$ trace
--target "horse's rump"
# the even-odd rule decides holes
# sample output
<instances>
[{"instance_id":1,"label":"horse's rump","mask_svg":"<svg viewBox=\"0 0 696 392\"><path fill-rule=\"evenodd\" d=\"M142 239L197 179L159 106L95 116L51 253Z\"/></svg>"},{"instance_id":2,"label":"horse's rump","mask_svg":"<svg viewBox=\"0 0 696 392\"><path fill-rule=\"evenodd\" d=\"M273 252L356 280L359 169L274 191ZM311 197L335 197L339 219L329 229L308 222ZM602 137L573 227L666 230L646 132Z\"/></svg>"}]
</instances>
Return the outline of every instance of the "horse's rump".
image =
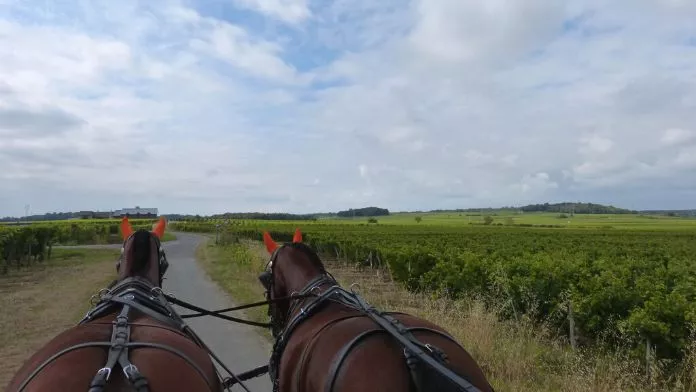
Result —
<instances>
[{"instance_id":1,"label":"horse's rump","mask_svg":"<svg viewBox=\"0 0 696 392\"><path fill-rule=\"evenodd\" d=\"M40 391L87 391L96 373L106 363L113 330L112 322L116 315L112 314L84 324L74 326L56 336L25 362L8 391L15 392L24 381L36 370L45 364L35 375L23 391L29 392ZM165 390L176 384L178 390L211 390L210 385L219 385L217 377L210 365L208 354L194 342L190 336L139 314L134 311L129 319L131 330L129 342L137 346L128 348L130 361L146 379L151 390ZM104 391L134 391L124 376L118 364L113 370L109 379L104 386ZM175 349L197 365L193 366L185 359L165 349L150 347L137 347L138 343L147 344L158 344ZM99 342L102 346L76 348L46 363L53 356L62 351L80 345ZM205 374L205 378L197 371L196 366Z\"/></svg>"},{"instance_id":2,"label":"horse's rump","mask_svg":"<svg viewBox=\"0 0 696 392\"><path fill-rule=\"evenodd\" d=\"M295 331L292 343L288 344L285 355L280 367L283 390L290 386L293 391L311 390L338 391L358 390L365 391L406 391L410 390L448 392L462 390L437 371L432 369L418 359L413 370L408 366L404 348L390 333L361 312L345 311L331 314L319 313ZM475 363L468 353L455 341L450 339L443 329L430 322L407 314L387 313L401 322L417 340L445 353L446 366L459 375L477 385L487 385L483 375L473 371ZM283 372L283 366L294 366L296 370ZM415 389L414 380L421 386ZM318 385L309 385L310 381Z\"/></svg>"}]
</instances>

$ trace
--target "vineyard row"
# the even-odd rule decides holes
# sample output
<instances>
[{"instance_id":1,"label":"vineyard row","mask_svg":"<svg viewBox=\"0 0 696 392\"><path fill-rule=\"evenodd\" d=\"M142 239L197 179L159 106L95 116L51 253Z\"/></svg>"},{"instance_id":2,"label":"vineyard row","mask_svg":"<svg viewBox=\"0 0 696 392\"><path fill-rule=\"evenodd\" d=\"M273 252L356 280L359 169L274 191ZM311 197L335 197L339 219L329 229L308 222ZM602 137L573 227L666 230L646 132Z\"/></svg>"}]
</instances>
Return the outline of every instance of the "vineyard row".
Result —
<instances>
[{"instance_id":1,"label":"vineyard row","mask_svg":"<svg viewBox=\"0 0 696 392\"><path fill-rule=\"evenodd\" d=\"M11 266L18 266L50 259L52 246L59 245L94 244L118 243L122 241L120 234L120 221L114 220L107 221L105 220L80 222L66 221L25 225L0 225L0 274L6 274ZM134 220L131 222L135 230L141 228L151 229L155 220Z\"/></svg>"},{"instance_id":2,"label":"vineyard row","mask_svg":"<svg viewBox=\"0 0 696 392\"><path fill-rule=\"evenodd\" d=\"M503 317L520 317L524 314L548 323L558 330L568 331L571 316L578 344L599 343L631 347L636 355L644 356L646 340L654 344L658 358L680 362L692 339L693 326L696 322L696 269L693 257L696 253L696 232L651 232L488 227L450 227L403 225L349 225L314 223L247 221L236 221L180 222L169 225L174 230L212 233L219 230L233 236L261 240L263 230L268 230L276 240L289 241L297 224L302 229L305 241L320 252L334 254L357 263L380 264L389 269L393 278L413 291L431 291L454 297L480 296L493 303L507 303Z\"/></svg>"}]
</instances>

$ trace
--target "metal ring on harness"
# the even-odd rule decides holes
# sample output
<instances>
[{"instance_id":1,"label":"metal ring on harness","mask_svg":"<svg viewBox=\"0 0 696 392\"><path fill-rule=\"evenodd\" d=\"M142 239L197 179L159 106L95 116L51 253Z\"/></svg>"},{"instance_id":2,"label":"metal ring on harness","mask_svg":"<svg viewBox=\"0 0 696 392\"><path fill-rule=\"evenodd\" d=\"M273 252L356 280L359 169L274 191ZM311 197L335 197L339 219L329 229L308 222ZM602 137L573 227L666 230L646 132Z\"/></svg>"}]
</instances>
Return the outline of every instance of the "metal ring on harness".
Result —
<instances>
[{"instance_id":1,"label":"metal ring on harness","mask_svg":"<svg viewBox=\"0 0 696 392\"><path fill-rule=\"evenodd\" d=\"M92 295L90 298L90 304L94 306L95 305L102 299L105 294L110 294L111 290L107 288L101 288L97 293Z\"/></svg>"},{"instance_id":2,"label":"metal ring on harness","mask_svg":"<svg viewBox=\"0 0 696 392\"><path fill-rule=\"evenodd\" d=\"M352 293L357 295L358 294L356 290L355 291L354 286L358 287L358 290L362 289L361 288L360 284L359 284L355 282L350 285L351 294Z\"/></svg>"}]
</instances>

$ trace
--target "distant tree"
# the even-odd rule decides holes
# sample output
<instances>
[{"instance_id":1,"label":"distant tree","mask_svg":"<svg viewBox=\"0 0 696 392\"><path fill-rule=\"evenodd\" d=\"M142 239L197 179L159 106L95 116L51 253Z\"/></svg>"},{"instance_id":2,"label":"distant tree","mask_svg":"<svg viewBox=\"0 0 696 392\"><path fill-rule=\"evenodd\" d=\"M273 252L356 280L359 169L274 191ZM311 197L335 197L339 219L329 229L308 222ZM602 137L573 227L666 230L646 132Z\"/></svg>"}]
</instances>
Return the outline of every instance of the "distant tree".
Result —
<instances>
[{"instance_id":1,"label":"distant tree","mask_svg":"<svg viewBox=\"0 0 696 392\"><path fill-rule=\"evenodd\" d=\"M419 223L422 221L422 217L420 216L416 216L415 219L416 222Z\"/></svg>"},{"instance_id":2,"label":"distant tree","mask_svg":"<svg viewBox=\"0 0 696 392\"><path fill-rule=\"evenodd\" d=\"M377 224L378 222L379 221L375 218L369 218L368 221L368 223L373 223Z\"/></svg>"},{"instance_id":3,"label":"distant tree","mask_svg":"<svg viewBox=\"0 0 696 392\"><path fill-rule=\"evenodd\" d=\"M229 213L212 215L211 218L216 219L242 219L265 220L307 220L316 221L316 216L311 214L301 214L303 215L284 213L262 213L258 212L244 213Z\"/></svg>"},{"instance_id":4,"label":"distant tree","mask_svg":"<svg viewBox=\"0 0 696 392\"><path fill-rule=\"evenodd\" d=\"M390 214L388 209L386 209L375 207L368 207L364 208L356 209L351 209L344 211L339 211L336 216L343 217L359 217L382 216L386 216Z\"/></svg>"},{"instance_id":5,"label":"distant tree","mask_svg":"<svg viewBox=\"0 0 696 392\"><path fill-rule=\"evenodd\" d=\"M636 213L633 211L612 206L607 206L591 203L579 203L563 202L565 203L548 204L550 203L528 205L520 208L523 212L551 212L576 214L625 214Z\"/></svg>"},{"instance_id":6,"label":"distant tree","mask_svg":"<svg viewBox=\"0 0 696 392\"><path fill-rule=\"evenodd\" d=\"M494 219L490 215L486 215L485 217L484 215L484 224L486 225L490 225L493 221Z\"/></svg>"}]
</instances>

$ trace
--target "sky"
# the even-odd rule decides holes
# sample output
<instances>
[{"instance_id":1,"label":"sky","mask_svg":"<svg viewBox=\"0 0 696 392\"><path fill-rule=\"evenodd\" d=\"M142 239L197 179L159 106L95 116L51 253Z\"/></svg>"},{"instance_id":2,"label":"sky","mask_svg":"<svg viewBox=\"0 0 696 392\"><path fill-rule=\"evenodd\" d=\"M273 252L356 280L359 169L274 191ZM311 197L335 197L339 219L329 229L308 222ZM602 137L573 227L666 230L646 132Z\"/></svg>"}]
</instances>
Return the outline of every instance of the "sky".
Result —
<instances>
[{"instance_id":1,"label":"sky","mask_svg":"<svg viewBox=\"0 0 696 392\"><path fill-rule=\"evenodd\" d=\"M563 201L595 202L633 209L696 209L696 13L696 2L689 0L485 0L228 0L182 1L0 0L0 216L22 216L28 204L30 214L56 211L109 210L137 206L158 208L160 212L205 214L248 211L308 213L379 205L394 211L507 206Z\"/></svg>"}]
</instances>

